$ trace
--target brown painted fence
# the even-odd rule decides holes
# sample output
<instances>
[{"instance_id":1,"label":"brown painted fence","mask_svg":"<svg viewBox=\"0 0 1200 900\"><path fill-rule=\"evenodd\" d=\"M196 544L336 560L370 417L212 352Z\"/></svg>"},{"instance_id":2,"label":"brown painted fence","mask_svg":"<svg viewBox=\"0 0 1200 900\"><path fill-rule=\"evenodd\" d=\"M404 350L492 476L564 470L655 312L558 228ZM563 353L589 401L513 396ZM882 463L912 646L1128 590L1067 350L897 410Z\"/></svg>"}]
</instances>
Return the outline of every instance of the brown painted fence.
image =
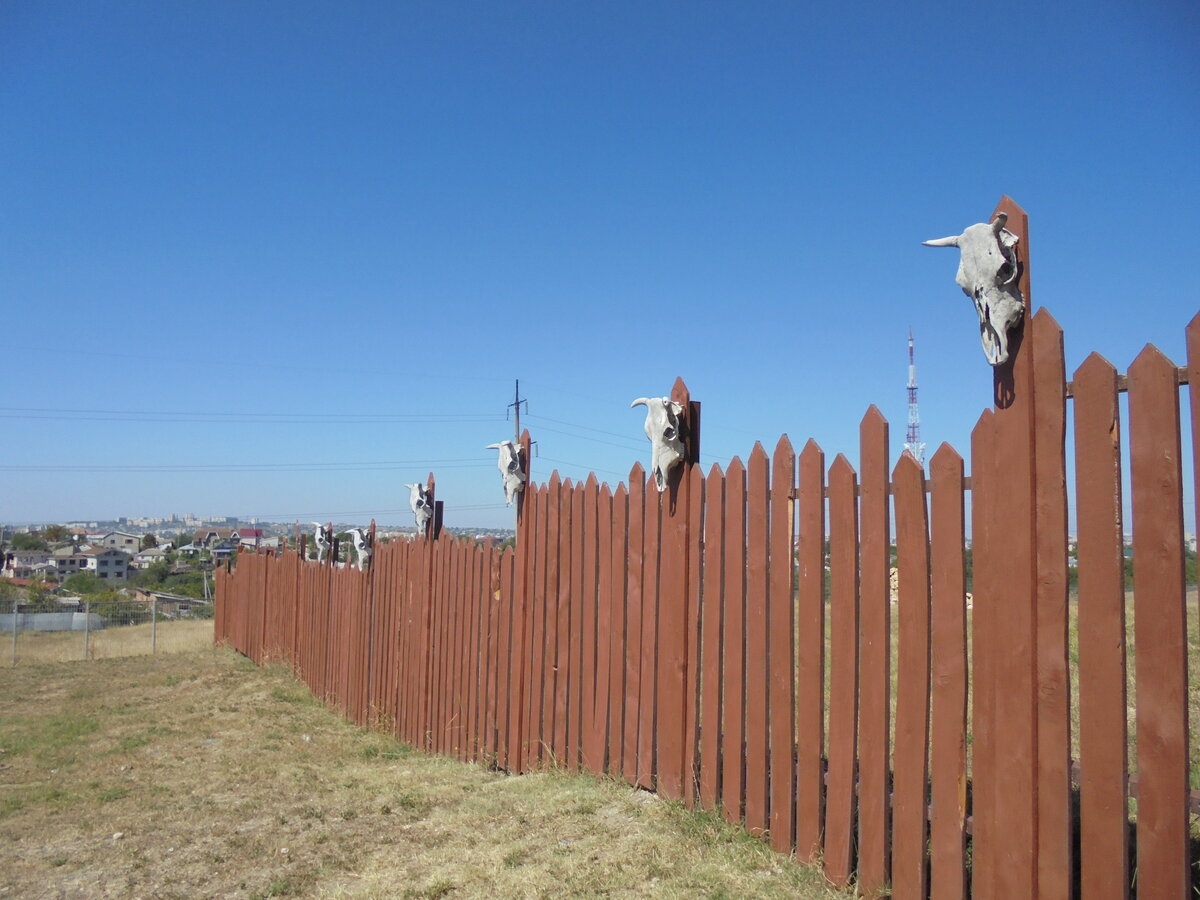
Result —
<instances>
[{"instance_id":1,"label":"brown painted fence","mask_svg":"<svg viewBox=\"0 0 1200 900\"><path fill-rule=\"evenodd\" d=\"M1028 323L1016 364L972 434L970 478L959 453L943 444L925 472L910 454L890 460L888 424L873 406L862 420L859 468L840 454L830 465L812 440L797 453L787 438L706 474L689 462L661 496L639 464L615 491L595 480L530 483L523 497L516 549L446 537L382 545L368 573L305 562L296 554L246 555L218 578L216 635L255 660L284 660L324 699L358 724L380 726L418 747L519 772L549 764L615 776L743 823L781 852L820 862L831 881L904 898L1189 897L1197 858L1190 834L1188 673L1183 536L1180 384L1189 384L1193 446L1200 446L1200 315L1188 326L1188 366L1180 368L1149 346L1123 376L1094 354L1066 381L1061 330L1044 309ZM1132 614L1136 646L1136 756L1128 754L1126 617ZM1124 577L1122 494L1130 489L1135 570L1131 606ZM1077 510L1078 600L1068 594L1068 492ZM967 496L973 547L973 608L965 602ZM1073 426L1074 483L1066 481L1067 423ZM675 385L697 437L699 408ZM895 605L888 589L893 543L899 582ZM1077 606L1078 674L1068 648ZM1128 423L1123 425L1117 393L1128 388ZM1122 483L1121 453L1129 454L1130 483Z\"/></svg>"}]
</instances>

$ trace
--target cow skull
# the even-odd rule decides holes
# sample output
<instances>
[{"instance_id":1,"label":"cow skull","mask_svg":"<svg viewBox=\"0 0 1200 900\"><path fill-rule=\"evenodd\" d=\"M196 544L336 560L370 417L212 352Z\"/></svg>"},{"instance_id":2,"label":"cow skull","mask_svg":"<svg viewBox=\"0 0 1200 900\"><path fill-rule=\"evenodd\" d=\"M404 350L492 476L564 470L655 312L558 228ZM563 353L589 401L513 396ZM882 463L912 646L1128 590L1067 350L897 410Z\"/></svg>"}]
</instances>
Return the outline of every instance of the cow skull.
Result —
<instances>
[{"instance_id":1,"label":"cow skull","mask_svg":"<svg viewBox=\"0 0 1200 900\"><path fill-rule=\"evenodd\" d=\"M331 550L331 530L317 522L312 522L315 528L314 535L314 539L317 550L317 558L318 562L323 562L326 556Z\"/></svg>"},{"instance_id":2,"label":"cow skull","mask_svg":"<svg viewBox=\"0 0 1200 900\"><path fill-rule=\"evenodd\" d=\"M1018 268L1014 250L1019 238L1004 227L1009 216L1000 212L991 224L981 223L970 226L961 235L923 242L928 247L959 247L960 261L956 279L963 292L973 299L979 318L981 339L985 355L992 366L999 366L1009 359L1009 332L1020 326L1026 306L1018 284Z\"/></svg>"},{"instance_id":3,"label":"cow skull","mask_svg":"<svg viewBox=\"0 0 1200 900\"><path fill-rule=\"evenodd\" d=\"M418 536L424 535L433 513L427 486L419 484L405 484L410 490L410 507L413 513Z\"/></svg>"},{"instance_id":4,"label":"cow skull","mask_svg":"<svg viewBox=\"0 0 1200 900\"><path fill-rule=\"evenodd\" d=\"M683 460L685 455L681 417L683 410L682 405L665 397L643 398L633 400L631 408L641 405L648 407L644 430L652 445L652 460L651 471L657 488L660 493L666 489L668 470Z\"/></svg>"},{"instance_id":5,"label":"cow skull","mask_svg":"<svg viewBox=\"0 0 1200 900\"><path fill-rule=\"evenodd\" d=\"M351 528L348 532L353 542L356 552L357 566L360 571L364 571L370 561L373 549L370 544L369 533L359 528Z\"/></svg>"},{"instance_id":6,"label":"cow skull","mask_svg":"<svg viewBox=\"0 0 1200 900\"><path fill-rule=\"evenodd\" d=\"M523 491L527 477L523 469L521 456L522 449L511 441L504 442L487 445L486 449L495 449L499 451L498 458L498 467L502 475L507 505L511 506L516 493Z\"/></svg>"}]
</instances>

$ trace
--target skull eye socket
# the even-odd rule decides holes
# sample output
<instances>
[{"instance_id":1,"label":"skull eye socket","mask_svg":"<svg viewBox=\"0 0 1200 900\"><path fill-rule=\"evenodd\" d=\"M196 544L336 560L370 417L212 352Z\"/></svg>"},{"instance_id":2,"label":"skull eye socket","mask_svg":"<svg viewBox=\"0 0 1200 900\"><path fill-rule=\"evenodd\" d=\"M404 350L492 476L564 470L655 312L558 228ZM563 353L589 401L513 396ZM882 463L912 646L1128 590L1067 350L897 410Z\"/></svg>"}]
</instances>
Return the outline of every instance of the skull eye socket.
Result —
<instances>
[{"instance_id":1,"label":"skull eye socket","mask_svg":"<svg viewBox=\"0 0 1200 900\"><path fill-rule=\"evenodd\" d=\"M1008 262L1004 262L999 268L997 272L997 283L1008 283L1012 278L1014 272L1014 268L1012 264Z\"/></svg>"},{"instance_id":2,"label":"skull eye socket","mask_svg":"<svg viewBox=\"0 0 1200 900\"><path fill-rule=\"evenodd\" d=\"M663 436L665 440L674 440L676 436L676 430L674 427L668 426L664 429Z\"/></svg>"},{"instance_id":3,"label":"skull eye socket","mask_svg":"<svg viewBox=\"0 0 1200 900\"><path fill-rule=\"evenodd\" d=\"M507 471L515 473L519 467L518 463L515 459L509 462L507 467Z\"/></svg>"}]
</instances>

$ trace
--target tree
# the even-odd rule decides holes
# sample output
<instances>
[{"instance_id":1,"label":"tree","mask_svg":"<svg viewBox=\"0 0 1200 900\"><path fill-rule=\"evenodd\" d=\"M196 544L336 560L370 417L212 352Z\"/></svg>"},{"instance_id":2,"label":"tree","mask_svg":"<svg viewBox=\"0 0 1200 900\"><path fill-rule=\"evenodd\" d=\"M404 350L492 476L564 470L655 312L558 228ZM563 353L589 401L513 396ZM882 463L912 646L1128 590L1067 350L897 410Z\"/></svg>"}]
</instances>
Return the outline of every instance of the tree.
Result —
<instances>
[{"instance_id":1,"label":"tree","mask_svg":"<svg viewBox=\"0 0 1200 900\"><path fill-rule=\"evenodd\" d=\"M45 540L51 543L60 543L70 540L70 532L64 525L56 524L48 526L44 529L42 535Z\"/></svg>"},{"instance_id":2,"label":"tree","mask_svg":"<svg viewBox=\"0 0 1200 900\"><path fill-rule=\"evenodd\" d=\"M147 532L142 537L139 549L144 550L158 547L158 540L155 534L151 532Z\"/></svg>"},{"instance_id":3,"label":"tree","mask_svg":"<svg viewBox=\"0 0 1200 900\"><path fill-rule=\"evenodd\" d=\"M64 589L80 595L95 595L106 589L96 574L91 572L79 572L68 577L63 584Z\"/></svg>"},{"instance_id":4,"label":"tree","mask_svg":"<svg viewBox=\"0 0 1200 900\"><path fill-rule=\"evenodd\" d=\"M13 550L44 550L48 549L47 542L39 535L35 533L15 533L10 543Z\"/></svg>"},{"instance_id":5,"label":"tree","mask_svg":"<svg viewBox=\"0 0 1200 900\"><path fill-rule=\"evenodd\" d=\"M33 612L55 611L59 608L53 597L42 581L34 580L26 589L26 597L24 605L26 611Z\"/></svg>"}]
</instances>

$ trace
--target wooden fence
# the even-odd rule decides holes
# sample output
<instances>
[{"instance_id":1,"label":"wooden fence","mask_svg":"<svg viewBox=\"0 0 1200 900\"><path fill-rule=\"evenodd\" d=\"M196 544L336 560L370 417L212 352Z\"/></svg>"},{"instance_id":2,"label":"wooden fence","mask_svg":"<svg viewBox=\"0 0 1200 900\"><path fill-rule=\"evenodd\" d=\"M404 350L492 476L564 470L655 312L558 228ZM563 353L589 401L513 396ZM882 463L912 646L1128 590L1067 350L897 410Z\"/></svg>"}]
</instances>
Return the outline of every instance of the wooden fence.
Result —
<instances>
[{"instance_id":1,"label":"wooden fence","mask_svg":"<svg viewBox=\"0 0 1200 900\"><path fill-rule=\"evenodd\" d=\"M972 435L970 478L959 453L943 444L925 472L909 453L891 463L887 422L873 406L862 419L859 468L840 454L830 465L812 440L797 453L787 438L706 474L689 459L661 495L639 464L618 487L550 478L523 493L516 548L445 537L380 545L368 573L305 562L295 553L244 556L217 580L216 635L256 661L284 660L310 687L356 723L385 728L414 746L519 773L547 765L612 775L743 824L779 851L820 863L830 881L901 898L1190 897L1197 857L1190 830L1188 652L1179 385L1189 385L1193 447L1200 447L1200 314L1188 325L1186 368L1147 346L1124 376L1094 354L1067 381L1061 329L1044 309L1028 322L1015 366L997 379L997 408L983 412ZM1078 600L1068 591L1068 488L1073 487L1077 522ZM1131 603L1126 596L1122 495L1131 490L1134 571ZM1127 697L1127 614L1137 648L1134 699ZM967 607L966 496L970 496L973 608ZM1073 426L1074 485L1066 479L1067 423ZM676 383L695 437L700 410ZM1136 755L1129 758L1128 710L1135 709ZM1123 429L1118 393L1128 390L1128 424ZM898 569L898 603L890 598L889 569ZM1122 483L1121 453L1129 454L1129 484ZM1077 626L1077 667L1069 649Z\"/></svg>"}]
</instances>

